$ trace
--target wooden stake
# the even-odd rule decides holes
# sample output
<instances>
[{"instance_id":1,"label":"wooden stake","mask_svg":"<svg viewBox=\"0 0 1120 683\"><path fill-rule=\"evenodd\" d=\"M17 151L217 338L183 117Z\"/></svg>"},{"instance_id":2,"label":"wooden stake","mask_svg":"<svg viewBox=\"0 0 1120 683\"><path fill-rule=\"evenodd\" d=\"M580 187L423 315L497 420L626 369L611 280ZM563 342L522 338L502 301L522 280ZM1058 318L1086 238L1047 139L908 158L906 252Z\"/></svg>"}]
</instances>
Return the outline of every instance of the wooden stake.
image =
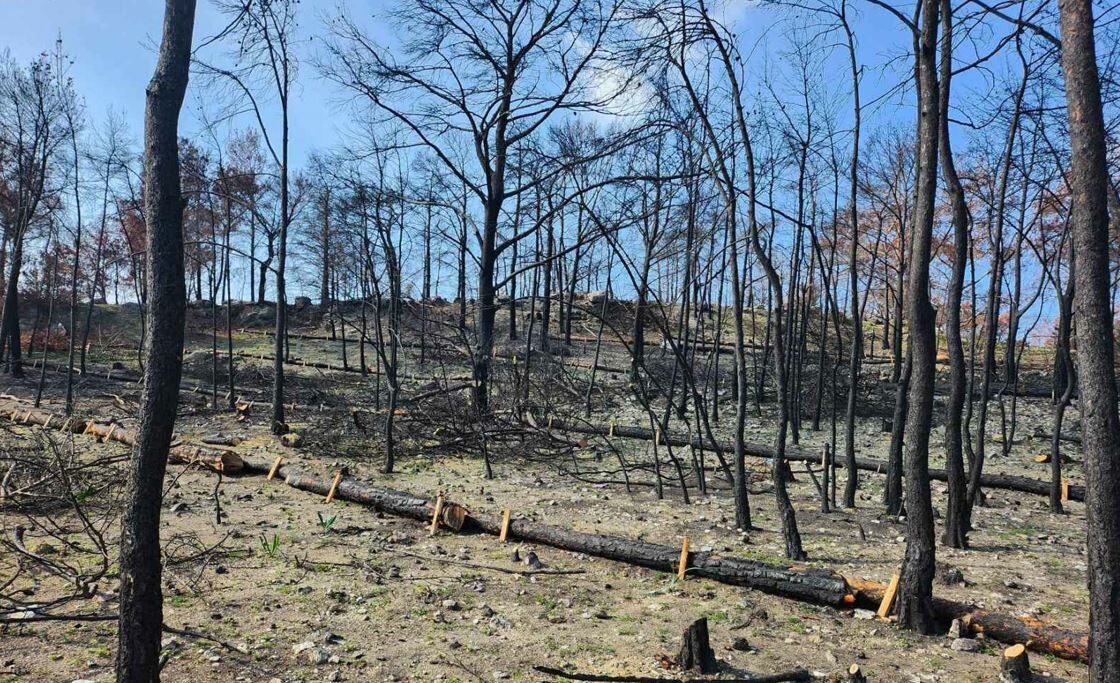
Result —
<instances>
[{"instance_id":1,"label":"wooden stake","mask_svg":"<svg viewBox=\"0 0 1120 683\"><path fill-rule=\"evenodd\" d=\"M686 535L683 539L680 557L678 565L677 579L682 582L685 578L688 562L689 546L690 544L689 539Z\"/></svg>"},{"instance_id":2,"label":"wooden stake","mask_svg":"<svg viewBox=\"0 0 1120 683\"><path fill-rule=\"evenodd\" d=\"M437 496L430 528L430 536L434 535L437 531L444 503L444 496L441 491Z\"/></svg>"},{"instance_id":3,"label":"wooden stake","mask_svg":"<svg viewBox=\"0 0 1120 683\"><path fill-rule=\"evenodd\" d=\"M45 430L49 428L52 421L55 416L54 414L49 414L51 415L48 415L47 419L43 425L43 430Z\"/></svg>"},{"instance_id":4,"label":"wooden stake","mask_svg":"<svg viewBox=\"0 0 1120 683\"><path fill-rule=\"evenodd\" d=\"M886 619L890 613L898 588L900 577L898 574L893 575L885 592L877 613L880 618Z\"/></svg>"},{"instance_id":5,"label":"wooden stake","mask_svg":"<svg viewBox=\"0 0 1120 683\"><path fill-rule=\"evenodd\" d=\"M325 499L325 503L331 503L335 496L339 484L342 478L342 472L340 471L336 473L329 491Z\"/></svg>"},{"instance_id":6,"label":"wooden stake","mask_svg":"<svg viewBox=\"0 0 1120 683\"><path fill-rule=\"evenodd\" d=\"M611 419L609 426L608 437L614 437L615 423L614 419Z\"/></svg>"},{"instance_id":7,"label":"wooden stake","mask_svg":"<svg viewBox=\"0 0 1120 683\"><path fill-rule=\"evenodd\" d=\"M112 436L115 431L117 425L114 423L110 425L109 432L105 435L103 439L103 443L108 443Z\"/></svg>"},{"instance_id":8,"label":"wooden stake","mask_svg":"<svg viewBox=\"0 0 1120 683\"><path fill-rule=\"evenodd\" d=\"M500 531L499 542L502 543L506 543L511 519L511 509L507 508L502 510L502 522Z\"/></svg>"},{"instance_id":9,"label":"wooden stake","mask_svg":"<svg viewBox=\"0 0 1120 683\"><path fill-rule=\"evenodd\" d=\"M276 475L282 463L282 456L277 456L269 471L267 478L268 480L272 480Z\"/></svg>"},{"instance_id":10,"label":"wooden stake","mask_svg":"<svg viewBox=\"0 0 1120 683\"><path fill-rule=\"evenodd\" d=\"M1069 493L1070 485L1068 479L1063 479L1061 486L1061 500L1064 504L1069 502Z\"/></svg>"}]
</instances>

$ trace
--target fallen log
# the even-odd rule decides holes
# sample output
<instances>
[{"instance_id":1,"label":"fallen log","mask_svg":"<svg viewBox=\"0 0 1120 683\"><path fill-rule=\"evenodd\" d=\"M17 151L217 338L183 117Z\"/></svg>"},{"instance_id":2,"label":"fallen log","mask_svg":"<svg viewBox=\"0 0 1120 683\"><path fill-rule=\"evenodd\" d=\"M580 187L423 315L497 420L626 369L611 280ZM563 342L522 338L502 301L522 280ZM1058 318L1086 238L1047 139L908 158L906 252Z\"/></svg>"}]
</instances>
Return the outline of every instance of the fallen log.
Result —
<instances>
[{"instance_id":1,"label":"fallen log","mask_svg":"<svg viewBox=\"0 0 1120 683\"><path fill-rule=\"evenodd\" d=\"M746 587L787 598L841 608L861 606L873 609L881 604L886 585L846 577L828 569L776 565L709 552L693 552L685 557L688 575ZM231 450L206 449L178 443L172 450L172 460L226 473L280 475L288 486L325 496L334 490L335 498L360 504L386 513L430 523L437 503L413 494L382 488L354 478L318 477L292 465L266 457L240 456ZM1031 617L1016 617L980 609L970 604L934 598L935 616L945 624L958 617L969 631L1009 644L1023 643L1029 650L1087 663L1088 659L1088 636L1051 626ZM505 536L673 574L679 571L682 550L678 547L582 532L516 518L509 523ZM118 426L60 420L57 416L9 403L0 405L0 414L9 414L13 420L83 434L91 434L132 446L135 434ZM465 507L444 499L443 506L458 506L464 511L461 532L501 535L502 517L470 512Z\"/></svg>"},{"instance_id":2,"label":"fallen log","mask_svg":"<svg viewBox=\"0 0 1120 683\"><path fill-rule=\"evenodd\" d=\"M552 430L583 434L618 437L638 440L653 441L656 435L648 428L621 425L603 426L567 421L552 417L550 424ZM988 473L981 475L980 481L983 488L1015 491L1048 496L1050 491L1050 482L1024 476ZM661 432L658 444L679 447L690 447L725 453L734 453L734 444L730 442L715 442L696 436L690 438ZM744 442L744 452L749 457L773 459L776 451L770 446L756 443ZM819 462L821 457L787 445L785 459L791 462ZM882 473L887 472L887 462L875 459L856 458L856 465L858 470ZM1069 500L1085 501L1085 486L1071 484L1069 488ZM928 473L932 481L949 481L946 470L931 468ZM846 466L846 458L835 458L834 469L840 469ZM526 422L531 426L541 428L538 420L530 416Z\"/></svg>"},{"instance_id":3,"label":"fallen log","mask_svg":"<svg viewBox=\"0 0 1120 683\"><path fill-rule=\"evenodd\" d=\"M813 680L812 674L806 670L799 669L789 672L769 675L765 674L753 675L748 678L670 678L643 676L619 676L573 673L569 673L559 669L543 666L534 666L534 670L543 674L568 680L603 683L801 683Z\"/></svg>"},{"instance_id":4,"label":"fallen log","mask_svg":"<svg viewBox=\"0 0 1120 683\"><path fill-rule=\"evenodd\" d=\"M561 366L583 369L591 369L614 374L625 374L629 369L574 360L568 360L552 357L548 361ZM360 368L344 368L339 364L335 364L288 359L285 363L313 368L360 373ZM524 362L523 354L506 354L494 352L491 359L513 362ZM289 333L289 337L307 340L328 342L335 341L326 336L301 334L297 335ZM463 349L453 346L428 344L426 348L432 351L456 351L468 355ZM273 356L243 352L234 352L237 356L273 361ZM415 342L406 343L402 342L397 345L403 348L418 348L422 345ZM272 334L258 331L242 330L246 333L264 336L272 336ZM540 360L544 358L534 351L533 360ZM458 378L462 381L472 379L468 376ZM369 339L366 344L374 344Z\"/></svg>"},{"instance_id":5,"label":"fallen log","mask_svg":"<svg viewBox=\"0 0 1120 683\"><path fill-rule=\"evenodd\" d=\"M1009 644L1023 644L1028 649L1070 660L1088 663L1088 635L1049 625L1033 617L1017 617L981 609L971 604L934 597L933 602L934 611L939 620L947 623L953 619L959 619L969 632L976 634L983 633L986 638ZM860 604L877 604L881 603L887 587L881 584L854 579L849 577L847 581L856 594L856 602Z\"/></svg>"},{"instance_id":6,"label":"fallen log","mask_svg":"<svg viewBox=\"0 0 1120 683\"><path fill-rule=\"evenodd\" d=\"M689 575L710 578L725 583L750 587L764 592L814 603L841 606L849 604L851 596L843 577L831 571L807 568L788 568L707 552L695 552L689 556ZM537 543L657 570L677 573L681 548L610 536L586 533L514 518L509 524L507 537ZM344 479L337 487L336 498L362 504L387 513L427 522L432 518L433 501L406 493L380 488L355 479ZM279 472L290 487L326 495L331 486L331 479L318 477L290 467L282 466ZM501 535L501 516L483 515L472 511L464 522L463 531ZM251 471L257 468L266 472L272 464L246 457L246 467Z\"/></svg>"},{"instance_id":7,"label":"fallen log","mask_svg":"<svg viewBox=\"0 0 1120 683\"><path fill-rule=\"evenodd\" d=\"M91 420L75 419L14 405L9 401L0 410L0 414L8 415L13 423L28 425L39 425L45 429L50 428L78 435L91 435L103 442L115 441L131 447L135 445L135 432L115 424L99 424ZM169 452L169 461L177 463L200 466L213 471L231 474L241 472L244 467L244 462L240 455L230 449L210 448L174 442Z\"/></svg>"},{"instance_id":8,"label":"fallen log","mask_svg":"<svg viewBox=\"0 0 1120 683\"><path fill-rule=\"evenodd\" d=\"M287 365L324 370L332 372L341 372L357 374L362 374L361 368L352 365L345 367L338 363L310 361L294 357L283 361ZM397 375L398 380L423 381L427 382L448 380L453 381L471 381L471 375L453 375L446 378L429 376L402 374ZM235 351L234 356L253 360L257 360L271 363L275 360L273 355ZM367 367L366 373L374 376L378 372L371 367ZM218 355L225 355L226 351L218 350Z\"/></svg>"},{"instance_id":9,"label":"fallen log","mask_svg":"<svg viewBox=\"0 0 1120 683\"><path fill-rule=\"evenodd\" d=\"M862 606L875 609L882 601L886 585L844 577L830 570L791 566L785 567L711 553L698 552L689 554L688 575L707 578L726 584L745 586L783 597L838 607ZM946 624L956 617L973 633L984 633L988 638L1007 643L1024 643L1031 650L1087 663L1088 655L1088 635L1057 628L1030 617L1021 618L980 609L970 604L934 598L934 611L939 620ZM520 520L511 520L507 536L665 572L677 573L680 548L614 537L591 534ZM339 485L336 497L396 515L429 523L434 507L433 501L406 493L384 489L353 479L344 479ZM330 488L331 481L292 468L280 468L288 486L324 495ZM500 535L501 517L469 512L462 531ZM265 472L271 466L267 461L246 457L246 471Z\"/></svg>"},{"instance_id":10,"label":"fallen log","mask_svg":"<svg viewBox=\"0 0 1120 683\"><path fill-rule=\"evenodd\" d=\"M107 369L103 367L97 368L89 368L84 374L75 366L74 371L77 376L82 379L90 378L127 384L140 385L144 379L142 374L131 370ZM199 394L213 394L213 385L189 384L185 381L180 384L180 392ZM52 372L63 373L67 372L67 367L60 363L53 363L47 362L47 369ZM262 391L253 388L239 387L239 393L258 394ZM30 368L39 369L42 365L42 359L35 359L29 363ZM224 386L219 388L219 394L224 395L228 390Z\"/></svg>"}]
</instances>

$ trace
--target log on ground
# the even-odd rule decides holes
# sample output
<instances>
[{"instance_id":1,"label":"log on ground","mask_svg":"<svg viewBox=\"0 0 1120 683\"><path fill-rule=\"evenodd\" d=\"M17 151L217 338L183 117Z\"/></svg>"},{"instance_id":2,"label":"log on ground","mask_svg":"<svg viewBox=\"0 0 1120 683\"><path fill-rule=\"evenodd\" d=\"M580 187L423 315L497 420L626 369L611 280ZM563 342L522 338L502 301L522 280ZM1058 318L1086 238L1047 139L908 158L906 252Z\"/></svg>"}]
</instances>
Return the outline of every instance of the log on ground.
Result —
<instances>
[{"instance_id":1,"label":"log on ground","mask_svg":"<svg viewBox=\"0 0 1120 683\"><path fill-rule=\"evenodd\" d=\"M1014 491L1049 496L1051 482L1023 476L987 473L981 475L981 488ZM679 447L691 447L726 453L734 453L734 444L730 442L715 442L699 437L685 437L661 432L659 443ZM572 422L553 418L551 422L551 430L593 435L610 436L611 427ZM647 428L619 425L613 427L614 437L651 441L655 438L654 432ZM744 441L744 450L747 457L773 459L775 452L771 446ZM785 458L790 462L820 462L820 455L787 446ZM886 474L887 469L886 461L856 457L856 469ZM1084 502L1086 488L1081 485L1070 485L1069 500ZM932 481L948 481L946 470L932 468L928 471ZM848 463L842 456L834 459L834 468L841 469ZM540 428L541 420L529 418L529 425Z\"/></svg>"}]
</instances>

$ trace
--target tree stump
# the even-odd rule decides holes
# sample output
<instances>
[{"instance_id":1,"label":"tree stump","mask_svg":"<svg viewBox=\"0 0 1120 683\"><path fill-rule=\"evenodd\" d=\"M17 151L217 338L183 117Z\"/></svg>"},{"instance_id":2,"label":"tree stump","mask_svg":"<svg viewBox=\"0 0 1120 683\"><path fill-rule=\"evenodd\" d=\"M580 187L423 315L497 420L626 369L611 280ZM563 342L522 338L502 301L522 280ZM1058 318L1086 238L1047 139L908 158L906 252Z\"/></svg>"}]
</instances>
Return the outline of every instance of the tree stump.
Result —
<instances>
[{"instance_id":1,"label":"tree stump","mask_svg":"<svg viewBox=\"0 0 1120 683\"><path fill-rule=\"evenodd\" d=\"M845 679L846 683L867 683L866 675L862 672L861 668L858 664L854 663L847 669L847 674Z\"/></svg>"},{"instance_id":2,"label":"tree stump","mask_svg":"<svg viewBox=\"0 0 1120 683\"><path fill-rule=\"evenodd\" d=\"M1003 652L1001 664L1001 680L1007 683L1028 683L1032 680L1032 676L1027 652L1025 646L1020 643L1006 648Z\"/></svg>"},{"instance_id":3,"label":"tree stump","mask_svg":"<svg viewBox=\"0 0 1120 683\"><path fill-rule=\"evenodd\" d=\"M682 670L698 669L700 673L705 674L715 673L719 667L710 645L708 627L706 618L699 618L683 632L681 649L678 659L678 663Z\"/></svg>"}]
</instances>

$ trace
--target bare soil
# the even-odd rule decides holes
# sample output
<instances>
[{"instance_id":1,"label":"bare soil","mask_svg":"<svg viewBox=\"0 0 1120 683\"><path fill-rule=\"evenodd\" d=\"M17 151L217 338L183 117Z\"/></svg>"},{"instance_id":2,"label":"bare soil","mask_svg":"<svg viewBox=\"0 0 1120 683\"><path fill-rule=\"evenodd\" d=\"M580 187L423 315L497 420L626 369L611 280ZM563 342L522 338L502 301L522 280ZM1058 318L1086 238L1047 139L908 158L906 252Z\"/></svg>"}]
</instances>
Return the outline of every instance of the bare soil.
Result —
<instances>
[{"instance_id":1,"label":"bare soil","mask_svg":"<svg viewBox=\"0 0 1120 683\"><path fill-rule=\"evenodd\" d=\"M610 675L680 676L671 666L686 625L705 615L726 677L803 668L828 676L857 661L872 681L998 681L1000 645L981 640L980 652L955 652L948 637L921 637L882 620L859 618L854 612L809 605L704 580L688 579L544 547L499 544L496 538L441 531L432 537L424 526L343 502L333 502L257 477L234 477L172 465L164 510L166 624L215 639L165 633L165 681L543 681L534 664ZM340 468L378 485L431 496L441 490L470 508L494 513L503 508L551 524L672 544L688 535L693 546L784 564L765 461L750 461L757 473L751 498L757 528L744 535L736 531L730 495L717 472L709 472L710 492L686 505L670 483L658 501L646 470L632 473L633 490L620 483L616 460L602 440L563 449L542 449L539 438L512 438L492 451L495 478L487 481L480 457L456 450L435 428L441 403L405 431L404 456L393 476L378 473L383 444L377 428L358 428L348 408L375 410L369 392L372 376L291 367L293 400L322 410L298 408L290 418L303 443L291 450L267 434L266 392L245 420L208 406L205 395L184 395L178 434L185 441L217 433L244 439L237 450L288 457L326 475ZM1071 502L1066 515L1052 515L1042 497L993 490L975 514L970 551L937 548L938 561L962 570L966 584L935 586L937 594L1018 615L1032 615L1073 630L1088 628L1083 505ZM885 583L898 569L904 550L904 524L881 515L882 476L862 472L857 509L822 514L812 478L797 468L791 491L810 564ZM0 681L111 681L116 629L112 621L85 621L0 626ZM1047 467L1031 460L1049 444L1030 436L1036 427L1048 430L1050 410L1044 399L1019 399L1019 438L1004 458L991 438L989 470L1047 478ZM27 502L0 505L0 535L9 540L17 526L27 527L28 548L76 563L89 561L90 547L61 545L33 525L53 514L67 534L75 524L65 511L47 511ZM79 386L78 413L134 428L137 387L103 380L90 371ZM602 421L644 425L641 411L625 397L625 377L603 373ZM32 605L74 592L63 580L39 570L27 570L8 589ZM44 448L41 430L5 424L0 432L0 469ZM102 474L116 480L89 504L103 518L109 545L118 532L114 512L123 462L118 458ZM1037 680L1087 681L1086 666L1032 654ZM859 454L885 459L889 440L877 417L866 417L858 425ZM110 571L93 597L67 605L70 612L109 615L114 608L115 577ZM247 401L268 386L269 364L238 358L238 380ZM79 436L59 444L83 461L128 453L120 446ZM339 360L339 343L292 340L292 356ZM827 416L819 433L802 424L801 448L819 451L830 434ZM49 372L44 408L57 411L61 405L62 377ZM0 556L0 585L16 574L22 559L7 546ZM32 398L38 371L0 388L10 395ZM239 333L238 350L270 353L268 337ZM773 419L751 418L749 439L764 442L772 438ZM101 349L94 365L134 362L134 351ZM649 444L613 442L632 462L649 460ZM421 368L411 354L407 370L432 375L464 369L435 361ZM546 573L527 575L513 552L538 554ZM945 508L945 485L934 482L935 506ZM576 344L575 357L587 361L595 348ZM600 362L625 366L625 358L607 353ZM1073 482L1083 482L1077 463L1066 466ZM196 334L191 347L208 349L211 342ZM456 403L447 398L448 425ZM730 405L720 430L730 428Z\"/></svg>"}]
</instances>

